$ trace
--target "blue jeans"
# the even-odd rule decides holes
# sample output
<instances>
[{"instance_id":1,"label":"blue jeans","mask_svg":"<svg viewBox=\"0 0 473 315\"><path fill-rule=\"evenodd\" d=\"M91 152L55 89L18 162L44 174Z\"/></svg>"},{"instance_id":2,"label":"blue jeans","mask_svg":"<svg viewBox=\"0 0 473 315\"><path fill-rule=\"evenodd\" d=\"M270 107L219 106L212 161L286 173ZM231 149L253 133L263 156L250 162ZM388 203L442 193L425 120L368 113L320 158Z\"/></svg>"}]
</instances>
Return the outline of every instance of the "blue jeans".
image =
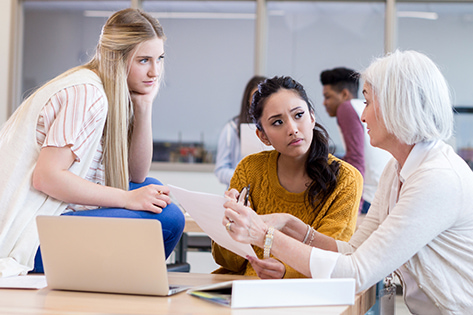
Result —
<instances>
[{"instance_id":1,"label":"blue jeans","mask_svg":"<svg viewBox=\"0 0 473 315\"><path fill-rule=\"evenodd\" d=\"M368 211L371 205L371 203L370 203L365 200L364 199L361 211L362 214L366 214Z\"/></svg>"},{"instance_id":2,"label":"blue jeans","mask_svg":"<svg viewBox=\"0 0 473 315\"><path fill-rule=\"evenodd\" d=\"M161 221L162 228L165 251L166 258L170 255L179 241L184 229L185 221L184 215L177 205L171 203L159 214L146 211L138 211L121 208L102 208L91 210L71 212L65 213L61 215L80 216L108 217L123 218L154 219ZM44 271L40 249L39 247L35 257L34 269L30 272L37 273L44 273ZM162 185L161 182L153 178L148 177L144 182L139 184L130 182L130 190L138 189L138 188L152 184Z\"/></svg>"}]
</instances>

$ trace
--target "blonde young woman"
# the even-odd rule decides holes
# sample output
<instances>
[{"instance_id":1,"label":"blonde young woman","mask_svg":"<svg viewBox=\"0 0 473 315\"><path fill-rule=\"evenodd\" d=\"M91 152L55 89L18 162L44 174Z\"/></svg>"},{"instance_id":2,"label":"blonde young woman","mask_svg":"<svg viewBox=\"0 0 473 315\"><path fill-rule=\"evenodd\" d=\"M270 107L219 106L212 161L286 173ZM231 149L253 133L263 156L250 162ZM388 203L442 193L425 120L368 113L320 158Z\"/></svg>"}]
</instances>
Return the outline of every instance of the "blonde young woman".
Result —
<instances>
[{"instance_id":1,"label":"blonde young woman","mask_svg":"<svg viewBox=\"0 0 473 315\"><path fill-rule=\"evenodd\" d=\"M162 224L166 255L170 254L181 236L184 225L183 214L176 205L172 204L168 195L169 189L156 180L147 177L152 157L152 137L151 122L152 104L158 92L163 70L164 46L165 35L158 21L140 10L126 9L112 15L104 25L94 57L86 64L67 71L40 88L22 104L7 122L0 132L0 175L2 179L0 186L0 276L24 274L31 270L42 272L42 264L35 222L36 215L75 215L143 218L160 220Z\"/></svg>"}]
</instances>

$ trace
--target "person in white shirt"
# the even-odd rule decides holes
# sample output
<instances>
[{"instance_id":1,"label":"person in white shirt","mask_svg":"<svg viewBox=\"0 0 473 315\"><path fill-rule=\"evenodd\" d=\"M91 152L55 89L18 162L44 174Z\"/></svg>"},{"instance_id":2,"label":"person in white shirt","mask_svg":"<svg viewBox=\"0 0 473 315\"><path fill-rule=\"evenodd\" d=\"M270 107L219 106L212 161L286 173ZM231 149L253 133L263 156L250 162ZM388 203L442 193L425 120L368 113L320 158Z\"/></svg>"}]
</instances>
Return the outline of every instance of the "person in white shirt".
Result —
<instances>
[{"instance_id":1,"label":"person in white shirt","mask_svg":"<svg viewBox=\"0 0 473 315\"><path fill-rule=\"evenodd\" d=\"M240 114L236 116L226 123L220 134L217 149L216 163L214 173L218 177L219 182L228 186L233 175L236 167L242 158L241 154L240 131L240 124L253 122L249 114L249 109L252 99L254 93L257 89L259 83L263 82L266 78L262 76L254 76L247 82L241 103Z\"/></svg>"},{"instance_id":2,"label":"person in white shirt","mask_svg":"<svg viewBox=\"0 0 473 315\"><path fill-rule=\"evenodd\" d=\"M161 221L166 255L170 255L180 238L185 222L183 214L179 207L171 202L168 188L155 179L147 178L152 158L152 106L159 89L163 68L165 34L158 21L141 10L126 9L114 13L107 21L102 30L95 55L88 63L65 72L41 87L23 102L0 131L0 222L0 276L22 275L32 270L38 272L43 270L35 219L39 215L74 215L155 219Z\"/></svg>"},{"instance_id":3,"label":"person in white shirt","mask_svg":"<svg viewBox=\"0 0 473 315\"><path fill-rule=\"evenodd\" d=\"M362 90L367 103L361 119L367 124L372 145L390 152L394 158L386 166L369 212L349 242L336 241L315 231L299 220L287 214L274 214L260 217L251 209L235 201L239 192L233 191L227 194L232 200L225 203L224 225L231 224L230 234L235 240L264 248L274 256L304 274L314 278L355 278L357 292L365 290L394 271L401 279L406 305L413 314L471 314L473 307L473 206L473 172L445 141L451 136L453 127L453 113L448 86L437 66L426 55L413 51L397 51L374 61L362 74L365 82ZM267 262L253 257L246 257L256 268L259 264L263 268ZM311 246L305 245L303 240L311 238Z\"/></svg>"}]
</instances>

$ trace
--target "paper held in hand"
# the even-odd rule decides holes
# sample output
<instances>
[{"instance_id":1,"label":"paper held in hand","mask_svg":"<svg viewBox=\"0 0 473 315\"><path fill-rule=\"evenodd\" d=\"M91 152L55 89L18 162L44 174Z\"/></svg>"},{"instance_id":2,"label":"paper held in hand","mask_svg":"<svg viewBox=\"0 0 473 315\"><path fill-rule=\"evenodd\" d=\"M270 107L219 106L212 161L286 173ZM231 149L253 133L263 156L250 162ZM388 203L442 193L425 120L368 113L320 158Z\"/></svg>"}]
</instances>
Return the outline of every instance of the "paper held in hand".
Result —
<instances>
[{"instance_id":1,"label":"paper held in hand","mask_svg":"<svg viewBox=\"0 0 473 315\"><path fill-rule=\"evenodd\" d=\"M246 259L247 254L256 258L256 255L251 245L239 243L231 238L222 222L224 215L224 209L223 205L226 201L225 197L212 194L189 191L172 185L167 185L170 189L172 194L175 199L182 207L196 222L205 233L214 241L221 246L233 252Z\"/></svg>"}]
</instances>

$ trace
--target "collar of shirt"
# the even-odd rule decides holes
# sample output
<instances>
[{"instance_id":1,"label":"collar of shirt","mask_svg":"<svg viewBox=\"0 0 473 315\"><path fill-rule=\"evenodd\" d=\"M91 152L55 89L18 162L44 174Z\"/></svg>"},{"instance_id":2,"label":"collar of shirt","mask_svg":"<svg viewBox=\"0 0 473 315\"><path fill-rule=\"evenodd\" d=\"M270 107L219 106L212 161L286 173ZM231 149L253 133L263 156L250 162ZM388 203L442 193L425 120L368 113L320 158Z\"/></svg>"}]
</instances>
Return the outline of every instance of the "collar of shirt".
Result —
<instances>
[{"instance_id":1,"label":"collar of shirt","mask_svg":"<svg viewBox=\"0 0 473 315\"><path fill-rule=\"evenodd\" d=\"M434 141L430 141L422 142L415 144L413 148L409 154L402 168L399 173L399 163L396 164L396 168L398 171L400 181L403 183L416 171L430 150L438 144L438 139Z\"/></svg>"},{"instance_id":2,"label":"collar of shirt","mask_svg":"<svg viewBox=\"0 0 473 315\"><path fill-rule=\"evenodd\" d=\"M393 181L390 195L389 200L388 214L390 213L392 208L394 208L399 198L401 188L400 184L405 182L413 173L416 170L432 147L433 148L436 145L438 141L431 141L429 142L422 142L415 144L415 145L408 156L404 165L401 170L399 162L395 163L396 176Z\"/></svg>"}]
</instances>

